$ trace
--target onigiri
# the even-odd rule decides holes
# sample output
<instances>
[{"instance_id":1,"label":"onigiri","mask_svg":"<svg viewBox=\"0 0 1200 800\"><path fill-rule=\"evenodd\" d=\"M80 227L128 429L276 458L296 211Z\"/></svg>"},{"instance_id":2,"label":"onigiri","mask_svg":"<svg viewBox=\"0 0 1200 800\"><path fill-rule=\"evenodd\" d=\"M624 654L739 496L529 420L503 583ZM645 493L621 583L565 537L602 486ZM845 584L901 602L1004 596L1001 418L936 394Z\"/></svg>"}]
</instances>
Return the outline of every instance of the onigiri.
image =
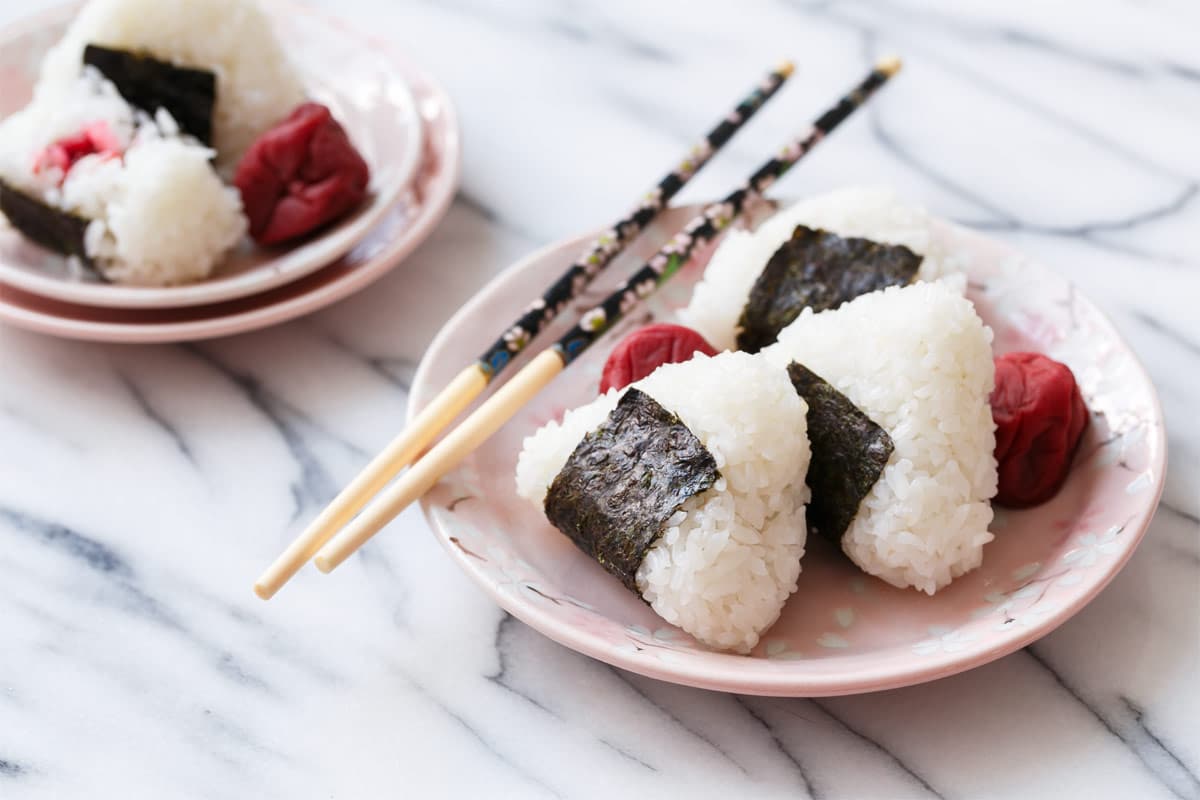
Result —
<instances>
[{"instance_id":1,"label":"onigiri","mask_svg":"<svg viewBox=\"0 0 1200 800\"><path fill-rule=\"evenodd\" d=\"M545 510L555 525L641 597L664 619L712 647L747 653L779 615L788 596L795 590L806 539L804 477L809 457L804 404L785 373L762 358L744 353L726 353L663 366L626 389L611 391L549 423L526 439L516 468L517 493ZM621 415L637 393L648 397L640 405L660 406L657 426ZM698 474L679 465L701 463L707 480L693 480ZM676 488L685 481L697 489L690 497ZM659 480L664 472L673 475L672 481Z\"/></svg>"}]
</instances>

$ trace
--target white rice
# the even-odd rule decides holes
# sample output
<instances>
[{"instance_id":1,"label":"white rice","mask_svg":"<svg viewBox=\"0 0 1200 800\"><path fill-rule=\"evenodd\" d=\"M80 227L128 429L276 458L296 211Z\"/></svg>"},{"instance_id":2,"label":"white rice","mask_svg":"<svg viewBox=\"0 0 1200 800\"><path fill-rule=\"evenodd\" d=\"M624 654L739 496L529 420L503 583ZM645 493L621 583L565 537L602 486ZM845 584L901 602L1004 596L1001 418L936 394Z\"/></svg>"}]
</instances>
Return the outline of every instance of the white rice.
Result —
<instances>
[{"instance_id":1,"label":"white rice","mask_svg":"<svg viewBox=\"0 0 1200 800\"><path fill-rule=\"evenodd\" d=\"M34 102L0 121L0 174L7 182L51 204L57 204L60 199L59 186L63 178L61 170L52 167L34 174L32 169L37 153L56 140L77 134L94 122L103 121L123 149L132 143L140 128L155 128L154 123L146 115L138 113L121 97L112 83L104 79L98 71L88 66L65 90L60 103L53 104Z\"/></svg>"},{"instance_id":2,"label":"white rice","mask_svg":"<svg viewBox=\"0 0 1200 800\"><path fill-rule=\"evenodd\" d=\"M85 248L97 269L109 280L135 285L160 286L180 284L206 278L247 230L238 190L224 185L209 163L214 151L181 134L175 122L163 109L153 118L125 103L112 84L89 67L75 80L58 103L40 98L0 123L0 178L55 207L91 220L84 237ZM86 155L72 166L61 186L62 172L55 168L36 173L31 169L38 152L59 138L81 132L85 125L103 120L125 150L123 158Z\"/></svg>"},{"instance_id":3,"label":"white rice","mask_svg":"<svg viewBox=\"0 0 1200 800\"><path fill-rule=\"evenodd\" d=\"M64 205L95 211L84 237L87 252L108 279L126 284L160 286L185 283L205 278L245 233L246 225L237 191L222 184L209 163L210 151L175 139L157 139L137 144L127 152L123 162L114 160L79 163L72 169L63 187Z\"/></svg>"},{"instance_id":4,"label":"white rice","mask_svg":"<svg viewBox=\"0 0 1200 800\"><path fill-rule=\"evenodd\" d=\"M217 97L214 113L213 144L218 153L218 166L227 171L259 135L282 119L304 100L303 86L275 36L269 19L252 0L90 0L70 25L64 37L46 54L34 98L59 101L79 75L86 43L133 50L182 66L211 70L217 75Z\"/></svg>"},{"instance_id":5,"label":"white rice","mask_svg":"<svg viewBox=\"0 0 1200 800\"><path fill-rule=\"evenodd\" d=\"M807 309L761 355L781 367L795 359L831 383L892 436L895 449L883 473L843 538L843 549L861 569L899 587L914 587L931 594L981 563L983 546L994 537L987 530L993 516L989 501L997 490L997 467L993 456L995 431L988 398L993 386L992 335L966 298L939 282L892 288L862 296L834 310L816 314Z\"/></svg>"},{"instance_id":6,"label":"white rice","mask_svg":"<svg viewBox=\"0 0 1200 800\"><path fill-rule=\"evenodd\" d=\"M697 330L718 350L736 348L737 324L754 283L771 257L792 235L798 224L827 230L842 236L865 237L878 242L903 245L924 257L917 278L928 281L957 272L953 260L937 246L930 235L928 216L923 209L903 203L890 189L851 187L806 199L779 211L752 232L735 229L728 233L712 256L687 308L678 314L682 323Z\"/></svg>"},{"instance_id":7,"label":"white rice","mask_svg":"<svg viewBox=\"0 0 1200 800\"><path fill-rule=\"evenodd\" d=\"M804 403L783 372L759 357L741 353L725 353L710 358L699 354L687 363L666 365L635 385L677 415L715 457L721 477L711 489L686 501L647 554L635 578L641 595L661 617L714 648L748 652L779 615L786 599L795 589L806 537L805 509L808 493L804 482L809 456ZM516 471L517 493L541 507L548 487L585 434L597 428L614 408L621 393L614 390L566 414L561 423L550 422L525 440Z\"/></svg>"}]
</instances>

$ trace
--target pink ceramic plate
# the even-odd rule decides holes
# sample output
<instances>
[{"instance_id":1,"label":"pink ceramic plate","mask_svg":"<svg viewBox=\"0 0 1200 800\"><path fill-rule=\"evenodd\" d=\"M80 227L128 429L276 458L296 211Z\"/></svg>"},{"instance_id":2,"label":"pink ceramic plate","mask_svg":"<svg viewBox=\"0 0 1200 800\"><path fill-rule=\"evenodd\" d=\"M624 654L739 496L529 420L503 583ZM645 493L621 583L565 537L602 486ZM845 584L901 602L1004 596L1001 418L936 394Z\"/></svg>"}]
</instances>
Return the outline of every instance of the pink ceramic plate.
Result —
<instances>
[{"instance_id":1,"label":"pink ceramic plate","mask_svg":"<svg viewBox=\"0 0 1200 800\"><path fill-rule=\"evenodd\" d=\"M0 284L0 320L35 331L72 338L120 342L165 342L195 340L239 333L272 325L315 311L365 287L394 267L432 232L449 207L457 187L460 163L459 131L453 108L443 90L425 73L401 61L395 61L415 96L425 132L422 160L413 181L359 244L329 266L272 290L225 303L179 308L155 309L98 308L61 302ZM383 43L370 44L384 53Z\"/></svg>"},{"instance_id":2,"label":"pink ceramic plate","mask_svg":"<svg viewBox=\"0 0 1200 800\"><path fill-rule=\"evenodd\" d=\"M941 223L935 233L964 256L972 300L996 334L995 350L1034 349L1070 364L1079 380L1093 418L1064 489L1053 501L1030 511L997 513L994 542L986 546L984 565L933 597L894 588L860 572L833 548L811 539L797 590L751 657L713 652L666 623L547 523L540 512L515 496L512 476L522 439L552 417L595 396L601 364L618 337L632 326L666 316L685 303L701 268L689 266L655 297L650 307L593 349L423 500L426 516L454 559L506 610L562 644L622 668L667 681L723 691L784 696L817 696L864 692L924 682L986 663L1037 640L1077 612L1109 582L1133 551L1149 523L1162 488L1166 443L1156 392L1136 358L1102 314L1063 279L979 234ZM489 343L495 320L512 318L583 246L582 238L550 246L517 264L493 281L448 322L427 352L414 381L410 416ZM699 206L671 211L655 233L640 239L633 257L644 258ZM633 265L628 259L601 279L609 289Z\"/></svg>"},{"instance_id":3,"label":"pink ceramic plate","mask_svg":"<svg viewBox=\"0 0 1200 800\"><path fill-rule=\"evenodd\" d=\"M412 180L423 154L423 126L416 99L398 62L378 47L369 46L366 38L296 5L268 2L278 36L293 44L291 51L302 55L295 60L311 97L331 107L372 169L370 192L364 205L332 228L290 247L259 248L247 239L226 258L209 279L177 287L140 287L109 284L71 270L65 258L32 244L14 230L0 223L0 281L10 286L62 302L116 308L164 308L217 303L269 290L316 271L347 253L382 220ZM0 32L0 118L18 110L28 101L44 51L59 38L79 6L69 4Z\"/></svg>"}]
</instances>

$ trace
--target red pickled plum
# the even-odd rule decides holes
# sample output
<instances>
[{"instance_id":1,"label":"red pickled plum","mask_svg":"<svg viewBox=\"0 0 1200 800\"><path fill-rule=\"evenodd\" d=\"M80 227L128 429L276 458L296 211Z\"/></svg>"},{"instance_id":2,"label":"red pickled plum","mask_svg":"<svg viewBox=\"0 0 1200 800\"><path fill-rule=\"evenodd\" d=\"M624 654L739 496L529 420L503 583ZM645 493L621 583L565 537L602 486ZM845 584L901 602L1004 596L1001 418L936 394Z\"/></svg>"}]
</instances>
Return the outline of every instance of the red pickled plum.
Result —
<instances>
[{"instance_id":1,"label":"red pickled plum","mask_svg":"<svg viewBox=\"0 0 1200 800\"><path fill-rule=\"evenodd\" d=\"M1074 452L1089 421L1088 412L1072 373L1067 366L1038 353L1016 352L995 358L995 388L990 398L993 416L997 426L995 455L999 466L999 487L995 502L1006 507L1023 508L1041 504L1056 494L1066 479Z\"/></svg>"},{"instance_id":2,"label":"red pickled plum","mask_svg":"<svg viewBox=\"0 0 1200 800\"><path fill-rule=\"evenodd\" d=\"M311 102L302 104L286 119L259 137L240 160L233 181L240 191L251 235L260 245L276 244L305 235L347 214L364 200L369 179L368 166L326 106Z\"/></svg>"},{"instance_id":3,"label":"red pickled plum","mask_svg":"<svg viewBox=\"0 0 1200 800\"><path fill-rule=\"evenodd\" d=\"M716 355L716 351L699 333L685 326L666 323L658 323L641 328L629 334L614 349L604 365L600 385L600 392L604 393L614 388L620 389L649 375L658 367L664 364L689 361L697 351L710 356Z\"/></svg>"}]
</instances>

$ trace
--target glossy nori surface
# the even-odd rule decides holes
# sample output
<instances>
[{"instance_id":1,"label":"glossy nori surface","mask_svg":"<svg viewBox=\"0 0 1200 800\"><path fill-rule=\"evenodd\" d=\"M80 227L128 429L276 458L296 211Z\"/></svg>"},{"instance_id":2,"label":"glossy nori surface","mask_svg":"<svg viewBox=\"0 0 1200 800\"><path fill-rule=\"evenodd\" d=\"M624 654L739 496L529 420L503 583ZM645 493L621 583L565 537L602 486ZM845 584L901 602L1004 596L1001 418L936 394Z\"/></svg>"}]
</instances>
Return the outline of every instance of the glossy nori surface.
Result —
<instances>
[{"instance_id":1,"label":"glossy nori surface","mask_svg":"<svg viewBox=\"0 0 1200 800\"><path fill-rule=\"evenodd\" d=\"M811 451L811 458L806 480L812 494L806 513L809 531L838 542L851 524L862 502L879 479L894 449L894 444L888 433L873 421L833 386L799 363L793 361L788 368L789 379L808 406L806 418Z\"/></svg>"},{"instance_id":2,"label":"glossy nori surface","mask_svg":"<svg viewBox=\"0 0 1200 800\"><path fill-rule=\"evenodd\" d=\"M90 220L62 211L0 180L0 210L13 226L29 239L47 248L65 255L79 257L85 265L91 266L84 243L84 235Z\"/></svg>"},{"instance_id":3,"label":"glossy nori surface","mask_svg":"<svg viewBox=\"0 0 1200 800\"><path fill-rule=\"evenodd\" d=\"M580 442L548 490L544 505L547 518L579 547L637 594L635 576L646 552L662 533L667 520L687 499L708 490L720 476L714 458L692 432L675 416L644 392L630 388L603 424Z\"/></svg>"},{"instance_id":4,"label":"glossy nori surface","mask_svg":"<svg viewBox=\"0 0 1200 800\"><path fill-rule=\"evenodd\" d=\"M780 331L798 317L804 308L811 307L816 312L833 309L860 295L894 285L907 285L916 276L922 257L902 245L882 244L864 238L842 237L830 232L798 225L791 238L781 246L769 260L753 286L738 323L737 345L740 350L756 352L775 342Z\"/></svg>"}]
</instances>

